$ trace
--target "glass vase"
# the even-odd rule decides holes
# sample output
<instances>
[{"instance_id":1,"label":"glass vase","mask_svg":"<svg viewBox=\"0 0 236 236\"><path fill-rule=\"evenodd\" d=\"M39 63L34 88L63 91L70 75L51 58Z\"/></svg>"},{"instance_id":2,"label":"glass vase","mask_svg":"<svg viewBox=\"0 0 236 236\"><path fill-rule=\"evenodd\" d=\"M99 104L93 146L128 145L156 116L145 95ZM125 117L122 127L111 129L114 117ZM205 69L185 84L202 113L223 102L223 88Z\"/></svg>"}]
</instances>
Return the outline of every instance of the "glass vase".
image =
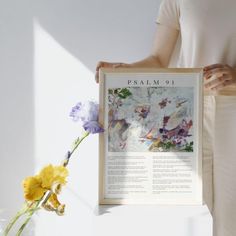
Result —
<instances>
[{"instance_id":1,"label":"glass vase","mask_svg":"<svg viewBox=\"0 0 236 236\"><path fill-rule=\"evenodd\" d=\"M4 231L11 220L13 219L17 212L7 210L3 209L0 209L0 236L5 236L4 233ZM32 218L28 223L20 235L21 236L34 236L35 234L33 216ZM9 232L7 236L16 236L19 229L23 223L25 219L25 215L22 215L13 226Z\"/></svg>"}]
</instances>

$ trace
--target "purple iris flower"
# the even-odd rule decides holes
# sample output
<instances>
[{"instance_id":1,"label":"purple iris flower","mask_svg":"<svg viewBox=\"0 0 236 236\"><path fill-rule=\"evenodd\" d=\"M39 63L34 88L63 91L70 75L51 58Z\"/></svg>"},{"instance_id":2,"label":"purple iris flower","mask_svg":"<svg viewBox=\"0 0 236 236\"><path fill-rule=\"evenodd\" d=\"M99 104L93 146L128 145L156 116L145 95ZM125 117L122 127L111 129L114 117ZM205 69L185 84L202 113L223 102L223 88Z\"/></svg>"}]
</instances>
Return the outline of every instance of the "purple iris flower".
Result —
<instances>
[{"instance_id":1,"label":"purple iris flower","mask_svg":"<svg viewBox=\"0 0 236 236\"><path fill-rule=\"evenodd\" d=\"M74 121L81 121L85 130L86 131L93 134L103 132L104 130L98 122L99 106L96 102L90 101L86 101L88 102L80 102L76 104L77 105L73 107L70 113L70 117L72 117Z\"/></svg>"},{"instance_id":2,"label":"purple iris flower","mask_svg":"<svg viewBox=\"0 0 236 236\"><path fill-rule=\"evenodd\" d=\"M83 127L85 130L86 131L93 134L100 133L104 131L104 130L97 121L88 121L90 122L85 122L83 125Z\"/></svg>"}]
</instances>

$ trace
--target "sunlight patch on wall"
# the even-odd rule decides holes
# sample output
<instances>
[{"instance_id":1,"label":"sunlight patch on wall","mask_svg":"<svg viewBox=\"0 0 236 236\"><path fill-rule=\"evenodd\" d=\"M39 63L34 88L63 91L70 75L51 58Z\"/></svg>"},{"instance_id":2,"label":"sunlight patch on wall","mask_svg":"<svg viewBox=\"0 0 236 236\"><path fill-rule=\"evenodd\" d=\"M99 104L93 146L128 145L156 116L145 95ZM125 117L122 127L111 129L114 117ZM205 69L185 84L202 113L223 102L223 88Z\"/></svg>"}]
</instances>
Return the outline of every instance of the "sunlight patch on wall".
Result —
<instances>
[{"instance_id":1,"label":"sunlight patch on wall","mask_svg":"<svg viewBox=\"0 0 236 236\"><path fill-rule=\"evenodd\" d=\"M71 144L81 132L80 125L72 121L69 115L71 108L79 101L92 99L97 100L98 94L98 86L94 80L94 75L79 59L75 57L61 45L35 20L34 23L34 61L35 121L35 149L36 157L35 159L36 171L50 163L57 165L61 163L67 150L71 148ZM91 210L80 199L86 199L88 205L95 205L97 198L97 173L97 137L92 136L89 141L84 142L80 149L77 156L75 155L72 162L69 166L69 173L68 186L63 191L60 197L61 201L67 203L67 216L61 217L56 216L47 212L40 213L42 217L37 218L37 235L59 235L74 234L69 230L71 223L86 222L79 226L81 231L87 232L90 225L92 215ZM88 167L95 178L88 178ZM52 226L57 225L57 232ZM89 149L89 159L87 153ZM91 161L93 161L93 165L91 167Z\"/></svg>"},{"instance_id":2,"label":"sunlight patch on wall","mask_svg":"<svg viewBox=\"0 0 236 236\"><path fill-rule=\"evenodd\" d=\"M75 132L75 126L69 117L70 108L75 105L78 101L92 99L97 100L98 96L98 86L94 80L94 74L86 68L80 60L72 55L47 32L43 29L36 19L34 25L34 35L35 43L34 60L35 96L35 108L36 149L36 157L38 164L45 162L47 158L56 156L61 155L66 151L65 147L68 148L68 144L75 133L78 133L78 128ZM55 155L55 148L58 153L58 155ZM47 156L48 157L44 160L43 156Z\"/></svg>"}]
</instances>

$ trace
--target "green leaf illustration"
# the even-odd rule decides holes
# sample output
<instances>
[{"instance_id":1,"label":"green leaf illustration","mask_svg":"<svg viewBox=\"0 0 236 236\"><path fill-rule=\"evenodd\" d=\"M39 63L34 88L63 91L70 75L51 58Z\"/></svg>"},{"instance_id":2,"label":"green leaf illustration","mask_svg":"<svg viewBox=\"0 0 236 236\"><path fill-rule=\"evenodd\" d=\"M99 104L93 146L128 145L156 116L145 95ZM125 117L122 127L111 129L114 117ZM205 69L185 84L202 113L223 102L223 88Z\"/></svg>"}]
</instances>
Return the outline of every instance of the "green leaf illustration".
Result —
<instances>
[{"instance_id":1,"label":"green leaf illustration","mask_svg":"<svg viewBox=\"0 0 236 236\"><path fill-rule=\"evenodd\" d=\"M121 88L123 89L118 89L117 93L120 98L125 99L128 97L132 95L132 94L129 89L125 88Z\"/></svg>"}]
</instances>

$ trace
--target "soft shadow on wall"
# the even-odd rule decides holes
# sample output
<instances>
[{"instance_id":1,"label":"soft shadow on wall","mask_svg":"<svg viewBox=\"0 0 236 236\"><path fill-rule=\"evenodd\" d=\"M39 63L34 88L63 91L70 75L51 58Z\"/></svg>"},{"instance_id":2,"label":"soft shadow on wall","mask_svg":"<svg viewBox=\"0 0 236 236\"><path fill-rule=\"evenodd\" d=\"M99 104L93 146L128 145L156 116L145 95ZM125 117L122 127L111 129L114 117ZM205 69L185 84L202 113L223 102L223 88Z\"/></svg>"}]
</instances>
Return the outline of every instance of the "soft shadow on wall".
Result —
<instances>
[{"instance_id":1,"label":"soft shadow on wall","mask_svg":"<svg viewBox=\"0 0 236 236\"><path fill-rule=\"evenodd\" d=\"M153 35L155 28L155 23L160 1L156 0L152 0L147 2L140 0L132 0L128 1L122 0L118 1L104 0L95 0L79 1L73 0L67 1L63 0L55 1L50 1L42 0L34 4L34 9L35 15L41 26L55 38L59 43L88 67L91 71L95 71L95 66L98 60L125 61L130 61L137 60L144 56L147 56L150 51Z\"/></svg>"},{"instance_id":2,"label":"soft shadow on wall","mask_svg":"<svg viewBox=\"0 0 236 236\"><path fill-rule=\"evenodd\" d=\"M34 35L33 22L35 18L45 30L64 48L87 67L90 71L94 72L96 63L100 60L132 62L148 55L150 51L155 28L155 21L160 1L152 0L147 2L140 0L121 1L102 0L98 1L92 0L85 1L81 0L72 0L32 1L26 0L18 1L0 1L0 67L0 92L1 117L0 128L0 155L1 160L0 171L0 185L2 194L0 198L0 207L16 210L22 202L21 180L26 176L34 173L35 155L35 132L34 81ZM85 80L94 78L78 78L78 83L82 82L86 86Z\"/></svg>"},{"instance_id":3,"label":"soft shadow on wall","mask_svg":"<svg viewBox=\"0 0 236 236\"><path fill-rule=\"evenodd\" d=\"M23 199L22 197L21 182L26 173L29 175L33 174L34 168L34 107L33 74L33 24L32 20L33 16L30 7L26 1L13 1L0 1L0 105L1 109L0 114L0 189L0 208L5 208L11 211L18 209Z\"/></svg>"}]
</instances>

